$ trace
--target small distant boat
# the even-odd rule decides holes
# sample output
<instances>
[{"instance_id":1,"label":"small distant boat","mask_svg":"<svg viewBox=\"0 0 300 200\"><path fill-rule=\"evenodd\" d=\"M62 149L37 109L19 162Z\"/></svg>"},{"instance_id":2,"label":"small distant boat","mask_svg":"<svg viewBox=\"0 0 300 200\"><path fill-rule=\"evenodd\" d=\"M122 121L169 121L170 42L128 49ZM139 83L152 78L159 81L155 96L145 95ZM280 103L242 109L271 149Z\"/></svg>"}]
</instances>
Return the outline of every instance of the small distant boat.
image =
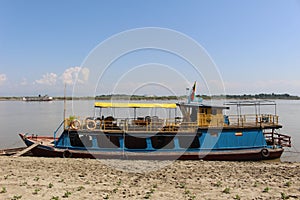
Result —
<instances>
[{"instance_id":1,"label":"small distant boat","mask_svg":"<svg viewBox=\"0 0 300 200\"><path fill-rule=\"evenodd\" d=\"M291 137L277 132L281 127L276 112L276 103L272 101L243 101L229 102L224 105L218 106L202 104L201 100L195 101L194 87L188 102L170 103L131 103L109 102L95 102L94 107L99 111L97 116L85 118L70 118L65 120L54 133L54 137L46 137L22 134L20 136L27 146L36 145L31 149L32 155L46 157L64 157L110 159L140 159L171 160L175 159L184 160L225 160L233 161L277 159L281 157L285 147L291 147ZM130 113L134 116L119 117L115 115L115 109L125 109L125 113ZM261 113L263 106L271 106L275 108L275 114ZM225 113L233 105L237 110L237 115L226 115ZM147 116L138 116L138 109L149 109ZM245 114L241 110L249 110L249 106L254 109L255 114ZM162 109L167 117L157 116L157 109ZM61 126L64 129L59 137L55 136ZM105 114L104 109L110 110Z\"/></svg>"},{"instance_id":2,"label":"small distant boat","mask_svg":"<svg viewBox=\"0 0 300 200\"><path fill-rule=\"evenodd\" d=\"M54 98L47 95L45 95L43 96L40 95L35 97L34 96L28 97L30 96L25 97L24 96L22 100L25 101L52 101L53 99Z\"/></svg>"}]
</instances>

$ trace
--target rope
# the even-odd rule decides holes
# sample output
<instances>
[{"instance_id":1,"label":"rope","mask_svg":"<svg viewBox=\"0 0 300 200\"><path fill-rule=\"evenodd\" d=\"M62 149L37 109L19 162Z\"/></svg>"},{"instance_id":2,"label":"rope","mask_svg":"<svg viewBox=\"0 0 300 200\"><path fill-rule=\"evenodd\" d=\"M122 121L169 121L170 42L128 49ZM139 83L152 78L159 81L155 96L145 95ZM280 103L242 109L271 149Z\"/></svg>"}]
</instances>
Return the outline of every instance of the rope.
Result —
<instances>
[{"instance_id":1,"label":"rope","mask_svg":"<svg viewBox=\"0 0 300 200\"><path fill-rule=\"evenodd\" d=\"M300 154L300 152L294 151L286 151L284 152L293 153Z\"/></svg>"},{"instance_id":2,"label":"rope","mask_svg":"<svg viewBox=\"0 0 300 200\"><path fill-rule=\"evenodd\" d=\"M298 154L297 155L289 156L285 156L288 157L296 157L299 153L300 155L300 151L298 151L296 147L293 145L292 146L290 149L292 150L285 150L286 153Z\"/></svg>"}]
</instances>

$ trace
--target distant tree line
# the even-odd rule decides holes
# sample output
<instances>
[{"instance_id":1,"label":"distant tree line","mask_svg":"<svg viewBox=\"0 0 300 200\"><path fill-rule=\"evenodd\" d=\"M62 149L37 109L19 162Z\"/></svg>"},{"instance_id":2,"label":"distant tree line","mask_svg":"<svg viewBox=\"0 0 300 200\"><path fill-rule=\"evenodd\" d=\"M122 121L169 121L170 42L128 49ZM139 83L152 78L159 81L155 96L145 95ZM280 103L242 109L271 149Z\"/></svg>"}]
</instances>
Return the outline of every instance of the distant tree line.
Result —
<instances>
[{"instance_id":1,"label":"distant tree line","mask_svg":"<svg viewBox=\"0 0 300 200\"><path fill-rule=\"evenodd\" d=\"M138 100L176 100L182 97L172 96L156 96L138 95L134 95L118 94L114 94L112 95L100 95L95 97L96 100L104 100L117 99L121 99Z\"/></svg>"},{"instance_id":2,"label":"distant tree line","mask_svg":"<svg viewBox=\"0 0 300 200\"><path fill-rule=\"evenodd\" d=\"M299 96L296 96L285 93L286 94L277 94L273 93L269 94L265 93L261 93L259 94L252 94L234 95L217 95L212 97L217 98L223 98L225 97L227 99L284 99L295 100L299 100L300 98Z\"/></svg>"},{"instance_id":3,"label":"distant tree line","mask_svg":"<svg viewBox=\"0 0 300 200\"><path fill-rule=\"evenodd\" d=\"M214 95L210 96L208 95L196 95L196 97L200 97L204 99L226 99L240 99L244 100L255 99L283 99L296 100L300 100L300 96L291 95L286 93L284 94L280 94L270 93L272 94L265 93L261 93L259 94L252 94L232 95ZM113 95L99 95L95 97L95 100L103 100L118 99L122 100L126 99L133 100L172 100L185 99L186 97L185 95L181 96L157 96L137 95L116 94L111 94Z\"/></svg>"},{"instance_id":4,"label":"distant tree line","mask_svg":"<svg viewBox=\"0 0 300 200\"><path fill-rule=\"evenodd\" d=\"M186 96L159 96L137 95L115 94L112 94L108 95L98 95L95 97L69 97L53 97L53 100L65 100L63 99L70 100L109 100L114 99L127 100L132 100L136 101L141 100L149 100L147 101L156 100L179 100L186 99ZM277 99L296 100L300 100L300 96L291 95L286 93L284 94L277 94L273 93L269 94L265 93L261 93L259 94L254 94L232 95L211 95L213 96L205 95L196 95L196 97L200 97L207 100L212 99L239 99L243 100L256 99ZM0 97L0 100L22 100L22 97Z\"/></svg>"}]
</instances>

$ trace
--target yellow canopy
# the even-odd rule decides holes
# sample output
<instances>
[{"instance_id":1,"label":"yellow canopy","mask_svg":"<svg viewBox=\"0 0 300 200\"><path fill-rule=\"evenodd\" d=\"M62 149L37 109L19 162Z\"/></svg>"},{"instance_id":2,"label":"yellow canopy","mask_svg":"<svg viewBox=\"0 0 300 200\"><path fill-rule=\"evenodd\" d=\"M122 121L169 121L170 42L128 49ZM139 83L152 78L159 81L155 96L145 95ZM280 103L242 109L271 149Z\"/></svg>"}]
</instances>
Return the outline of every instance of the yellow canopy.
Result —
<instances>
[{"instance_id":1,"label":"yellow canopy","mask_svg":"<svg viewBox=\"0 0 300 200\"><path fill-rule=\"evenodd\" d=\"M176 108L176 104L174 103L126 103L102 102L95 102L94 106L96 107L107 108Z\"/></svg>"}]
</instances>

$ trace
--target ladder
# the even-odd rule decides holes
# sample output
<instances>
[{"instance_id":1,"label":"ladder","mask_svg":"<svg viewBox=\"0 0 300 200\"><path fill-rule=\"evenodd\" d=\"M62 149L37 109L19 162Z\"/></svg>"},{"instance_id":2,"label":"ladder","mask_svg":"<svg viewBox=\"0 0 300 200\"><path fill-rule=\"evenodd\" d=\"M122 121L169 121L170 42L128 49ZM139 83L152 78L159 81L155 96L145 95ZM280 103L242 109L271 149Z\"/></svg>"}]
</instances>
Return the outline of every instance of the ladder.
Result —
<instances>
[{"instance_id":1,"label":"ladder","mask_svg":"<svg viewBox=\"0 0 300 200\"><path fill-rule=\"evenodd\" d=\"M35 143L30 146L21 151L20 151L13 155L13 157L17 157L21 156L26 153L35 148L40 145L38 144L40 143Z\"/></svg>"}]
</instances>

